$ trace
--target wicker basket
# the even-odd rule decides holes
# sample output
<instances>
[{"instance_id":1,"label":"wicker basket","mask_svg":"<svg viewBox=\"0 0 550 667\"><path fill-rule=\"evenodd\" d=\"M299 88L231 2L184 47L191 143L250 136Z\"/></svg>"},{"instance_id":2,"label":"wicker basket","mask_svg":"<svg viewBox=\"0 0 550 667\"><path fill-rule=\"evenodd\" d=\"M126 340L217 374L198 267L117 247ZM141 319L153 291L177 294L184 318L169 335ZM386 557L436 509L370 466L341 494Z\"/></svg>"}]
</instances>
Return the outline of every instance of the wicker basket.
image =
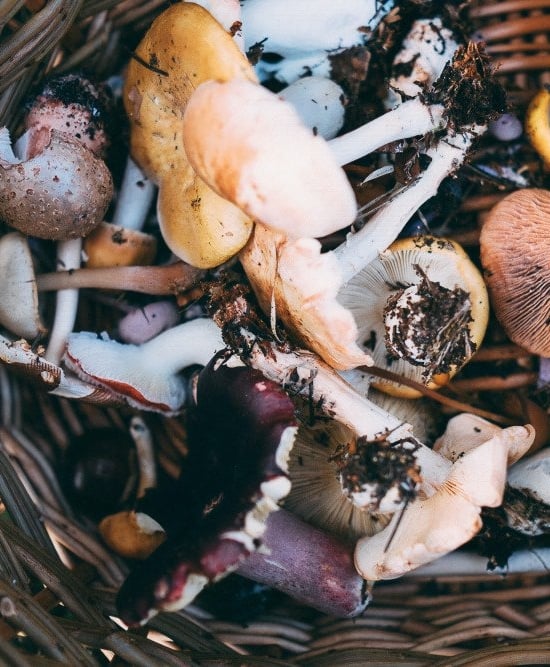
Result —
<instances>
[{"instance_id":1,"label":"wicker basket","mask_svg":"<svg viewBox=\"0 0 550 667\"><path fill-rule=\"evenodd\" d=\"M444 665L517 665L548 664L550 649L550 578L543 572L503 577L498 575L415 577L377 586L374 601L363 617L352 620L331 619L279 596L268 607L249 614L244 621L208 611L208 605L196 604L179 613L157 615L143 631L125 631L113 620L115 591L127 573L127 564L104 548L93 525L75 516L59 489L55 465L69 438L94 426L125 426L132 410L99 407L50 397L14 375L8 367L0 365L0 384L2 395L0 437L0 497L9 513L0 518L0 664L13 665L89 664L176 665ZM48 73L85 67L103 78L117 71L152 18L169 3L158 0L13 0L0 3L0 125L17 128L25 94ZM550 77L550 0L499 0L475 4L471 18L501 66L500 72L521 105ZM536 378L536 359L509 345L496 326L482 355L477 376L458 377L453 387L468 397L501 400L492 369L498 362L514 363L515 387L531 388ZM159 460L167 475L177 475L178 461L185 449L185 435L179 421L145 416L157 442ZM478 224L485 210L503 194L494 188L466 199L462 210L473 215L474 227L453 229L454 236L475 248Z\"/></svg>"}]
</instances>

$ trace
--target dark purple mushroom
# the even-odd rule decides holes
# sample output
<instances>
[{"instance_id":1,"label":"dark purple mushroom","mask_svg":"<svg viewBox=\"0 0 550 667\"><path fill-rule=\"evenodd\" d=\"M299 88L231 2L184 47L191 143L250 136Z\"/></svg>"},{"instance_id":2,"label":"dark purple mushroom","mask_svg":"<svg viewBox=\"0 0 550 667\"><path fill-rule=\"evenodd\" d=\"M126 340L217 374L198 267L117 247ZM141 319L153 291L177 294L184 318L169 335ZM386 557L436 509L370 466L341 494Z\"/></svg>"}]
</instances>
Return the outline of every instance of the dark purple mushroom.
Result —
<instances>
[{"instance_id":1,"label":"dark purple mushroom","mask_svg":"<svg viewBox=\"0 0 550 667\"><path fill-rule=\"evenodd\" d=\"M148 492L138 508L159 522L166 531L167 539L149 558L133 570L119 592L117 603L120 616L129 626L142 624L159 611L180 609L190 602L205 585L234 570L245 557L260 547L267 515L278 507L277 502L287 495L290 486L285 465L297 430L293 403L277 383L267 380L260 372L238 365L217 355L199 375L196 386L196 403L189 413L189 453L181 477L172 487Z\"/></svg>"}]
</instances>

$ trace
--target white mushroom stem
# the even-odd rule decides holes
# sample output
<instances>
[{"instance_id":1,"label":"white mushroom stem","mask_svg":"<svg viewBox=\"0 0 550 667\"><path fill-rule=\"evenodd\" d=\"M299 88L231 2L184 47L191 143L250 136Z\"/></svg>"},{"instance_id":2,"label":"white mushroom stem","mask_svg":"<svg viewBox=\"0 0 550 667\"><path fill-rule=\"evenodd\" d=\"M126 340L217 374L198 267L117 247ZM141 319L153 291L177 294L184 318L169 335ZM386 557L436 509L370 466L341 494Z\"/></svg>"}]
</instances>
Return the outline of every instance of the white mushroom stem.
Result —
<instances>
[{"instance_id":1,"label":"white mushroom stem","mask_svg":"<svg viewBox=\"0 0 550 667\"><path fill-rule=\"evenodd\" d=\"M83 379L117 393L124 400L134 407L160 412L166 414L173 414L180 410L186 397L186 387L184 379L179 375L180 371L191 365L206 365L214 354L225 347L220 331L211 319L201 318L177 326L140 345L123 344L108 338L100 338L95 333L83 332L72 334L69 339L64 359L66 365Z\"/></svg>"},{"instance_id":2,"label":"white mushroom stem","mask_svg":"<svg viewBox=\"0 0 550 667\"><path fill-rule=\"evenodd\" d=\"M128 156L122 183L117 198L112 224L129 229L138 230L142 229L156 192L156 188L152 181L146 176L132 158Z\"/></svg>"},{"instance_id":3,"label":"white mushroom stem","mask_svg":"<svg viewBox=\"0 0 550 667\"><path fill-rule=\"evenodd\" d=\"M354 431L357 436L363 436L371 440L385 433L389 442L413 436L411 427L376 405L360 394L333 369L320 360L317 356L306 351L281 352L273 344L266 353L264 345L254 345L247 361L250 365L259 370L268 378L277 382L291 390L307 396L327 414ZM421 467L423 482L427 489L435 488L442 483L451 467L451 463L424 445L420 443L415 453L416 460ZM251 334L243 332L250 341L254 340Z\"/></svg>"},{"instance_id":4,"label":"white mushroom stem","mask_svg":"<svg viewBox=\"0 0 550 667\"><path fill-rule=\"evenodd\" d=\"M424 577L428 578L441 577L486 576L488 572L487 565L487 558L472 553L461 551L456 551L442 557L407 574L408 577ZM505 568L496 568L490 572L496 576L526 573L548 572L550 568L550 548L542 548L529 549L515 552L509 557Z\"/></svg>"},{"instance_id":5,"label":"white mushroom stem","mask_svg":"<svg viewBox=\"0 0 550 667\"><path fill-rule=\"evenodd\" d=\"M154 452L153 440L151 432L142 417L135 416L131 419L129 432L134 442L137 453L139 472L139 482L136 496L138 499L143 497L148 489L156 487L157 479L156 466Z\"/></svg>"},{"instance_id":6,"label":"white mushroom stem","mask_svg":"<svg viewBox=\"0 0 550 667\"><path fill-rule=\"evenodd\" d=\"M412 215L429 199L436 195L441 182L461 165L472 143L477 136L485 131L485 126L472 126L468 130L456 135L448 134L438 142L437 146L429 149L426 153L431 161L426 170L405 190L398 194L370 219L360 231L354 234L349 234L345 242L333 251L339 265L343 284L346 283L372 261L394 241Z\"/></svg>"},{"instance_id":7,"label":"white mushroom stem","mask_svg":"<svg viewBox=\"0 0 550 667\"><path fill-rule=\"evenodd\" d=\"M328 144L338 164L345 165L367 155L382 146L398 140L422 135L442 129L447 125L444 116L444 106L440 104L427 105L418 98L406 101L402 104L358 128L345 134L330 140Z\"/></svg>"},{"instance_id":8,"label":"white mushroom stem","mask_svg":"<svg viewBox=\"0 0 550 667\"><path fill-rule=\"evenodd\" d=\"M51 330L47 348L43 358L58 366L65 348L68 335L73 331L78 308L79 294L78 289L65 289L57 291L54 320ZM57 269L63 271L71 271L80 267L82 246L82 238L58 242L57 249Z\"/></svg>"}]
</instances>

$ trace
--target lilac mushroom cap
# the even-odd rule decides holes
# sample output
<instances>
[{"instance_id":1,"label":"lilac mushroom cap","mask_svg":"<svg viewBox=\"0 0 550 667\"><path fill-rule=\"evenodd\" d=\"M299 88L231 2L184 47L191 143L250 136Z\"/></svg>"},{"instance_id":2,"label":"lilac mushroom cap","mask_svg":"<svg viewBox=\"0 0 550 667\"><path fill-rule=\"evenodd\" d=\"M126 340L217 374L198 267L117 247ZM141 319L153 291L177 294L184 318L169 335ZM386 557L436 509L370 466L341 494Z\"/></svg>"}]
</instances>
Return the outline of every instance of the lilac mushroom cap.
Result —
<instances>
[{"instance_id":1,"label":"lilac mushroom cap","mask_svg":"<svg viewBox=\"0 0 550 667\"><path fill-rule=\"evenodd\" d=\"M268 380L259 372L243 366L232 366L219 354L199 374L196 386L196 399L189 415L189 454L179 480L169 488L148 492L138 507L160 523L166 531L167 539L149 558L133 570L121 588L117 600L118 612L124 622L132 626L144 623L158 611L180 609L190 602L205 585L231 572L250 554L260 547L267 516L278 507L277 503L288 494L290 486L286 471L288 454L292 446L297 428L292 402L278 384Z\"/></svg>"}]
</instances>

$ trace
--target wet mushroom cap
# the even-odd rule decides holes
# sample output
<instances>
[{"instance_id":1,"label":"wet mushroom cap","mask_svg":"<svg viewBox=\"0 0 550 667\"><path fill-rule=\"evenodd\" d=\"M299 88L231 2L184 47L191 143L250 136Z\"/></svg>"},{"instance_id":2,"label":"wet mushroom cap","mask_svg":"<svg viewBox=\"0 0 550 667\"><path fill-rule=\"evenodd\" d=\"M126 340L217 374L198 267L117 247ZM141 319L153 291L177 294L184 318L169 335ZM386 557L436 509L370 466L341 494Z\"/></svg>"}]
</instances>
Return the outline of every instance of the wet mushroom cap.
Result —
<instances>
[{"instance_id":1,"label":"wet mushroom cap","mask_svg":"<svg viewBox=\"0 0 550 667\"><path fill-rule=\"evenodd\" d=\"M372 356L374 363L434 388L446 383L473 354L481 342L487 325L489 309L487 292L481 274L459 245L450 240L428 236L399 239L355 276L339 291L338 300L353 316L358 329L357 344ZM419 393L413 389L376 379L372 386L397 396L418 397ZM454 332L449 345L444 332Z\"/></svg>"},{"instance_id":2,"label":"wet mushroom cap","mask_svg":"<svg viewBox=\"0 0 550 667\"><path fill-rule=\"evenodd\" d=\"M482 227L480 238L481 261L495 314L510 339L530 352L546 357L550 356L550 301L547 288L550 278L550 266L548 262L548 237L550 230L550 191L533 188L519 190L508 195L491 209Z\"/></svg>"},{"instance_id":3,"label":"wet mushroom cap","mask_svg":"<svg viewBox=\"0 0 550 667\"><path fill-rule=\"evenodd\" d=\"M105 164L77 140L56 131L38 130L46 135L46 145L42 152L22 162L12 163L0 158L0 217L11 226L28 235L50 240L65 240L82 237L92 231L102 220L112 198L113 188L111 175Z\"/></svg>"},{"instance_id":4,"label":"wet mushroom cap","mask_svg":"<svg viewBox=\"0 0 550 667\"><path fill-rule=\"evenodd\" d=\"M128 65L123 99L131 125L130 148L132 157L151 180L160 187L157 208L161 232L172 252L194 266L209 268L219 265L238 252L246 242L252 229L252 221L235 206L215 193L195 173L187 160L182 133L182 117L189 98L200 83L211 79L222 80L245 78L256 81L254 71L229 34L205 9L193 3L186 2L173 5L157 17L136 49Z\"/></svg>"}]
</instances>

